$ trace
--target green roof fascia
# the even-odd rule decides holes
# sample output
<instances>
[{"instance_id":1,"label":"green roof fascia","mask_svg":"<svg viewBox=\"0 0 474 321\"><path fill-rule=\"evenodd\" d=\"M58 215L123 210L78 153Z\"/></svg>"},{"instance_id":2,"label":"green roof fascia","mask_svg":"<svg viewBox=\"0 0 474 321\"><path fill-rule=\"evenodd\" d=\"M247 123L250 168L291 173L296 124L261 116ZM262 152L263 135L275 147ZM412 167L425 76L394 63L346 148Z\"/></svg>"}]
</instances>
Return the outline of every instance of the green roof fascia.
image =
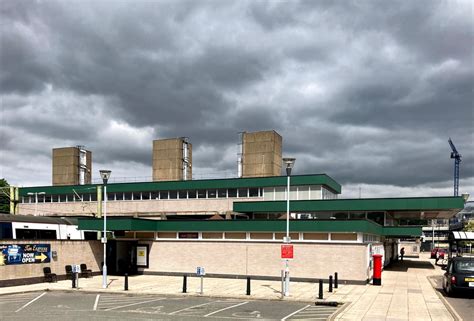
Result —
<instances>
[{"instance_id":1,"label":"green roof fascia","mask_svg":"<svg viewBox=\"0 0 474 321\"><path fill-rule=\"evenodd\" d=\"M286 232L286 220L182 220L178 221L160 220L153 220L126 218L109 218L107 221L107 230L114 231L120 230L133 231L198 232ZM290 220L290 232L359 232L379 235L383 235L383 227L369 220ZM102 219L79 218L79 230L95 230L99 231L103 229L103 223Z\"/></svg>"},{"instance_id":2,"label":"green roof fascia","mask_svg":"<svg viewBox=\"0 0 474 321\"><path fill-rule=\"evenodd\" d=\"M111 183L107 185L108 192L136 192L147 191L199 189L242 188L282 186L287 186L287 176L275 176L273 177L243 178L222 179L202 180L174 181L152 182L128 183ZM44 192L47 194L61 194L86 193L93 193L100 184L93 184L91 185L44 186L42 187L25 187L19 188L19 192L20 196L25 196L31 192ZM312 175L299 175L291 176L291 186L312 185L323 185L337 193L341 193L341 185L326 174L316 174Z\"/></svg>"},{"instance_id":3,"label":"green roof fascia","mask_svg":"<svg viewBox=\"0 0 474 321\"><path fill-rule=\"evenodd\" d=\"M383 230L383 235L387 237L420 237L422 234L422 227L420 226L397 226L395 227L384 227Z\"/></svg>"},{"instance_id":4,"label":"green roof fascia","mask_svg":"<svg viewBox=\"0 0 474 321\"><path fill-rule=\"evenodd\" d=\"M323 200L290 201L290 210L296 212L336 211L401 211L418 210L422 211L435 210L452 210L457 209L461 210L464 206L464 201L462 197L418 197L416 198L391 198L369 199L345 199ZM233 210L236 212L246 213L261 212L286 212L286 201L255 201L251 202L233 202Z\"/></svg>"}]
</instances>

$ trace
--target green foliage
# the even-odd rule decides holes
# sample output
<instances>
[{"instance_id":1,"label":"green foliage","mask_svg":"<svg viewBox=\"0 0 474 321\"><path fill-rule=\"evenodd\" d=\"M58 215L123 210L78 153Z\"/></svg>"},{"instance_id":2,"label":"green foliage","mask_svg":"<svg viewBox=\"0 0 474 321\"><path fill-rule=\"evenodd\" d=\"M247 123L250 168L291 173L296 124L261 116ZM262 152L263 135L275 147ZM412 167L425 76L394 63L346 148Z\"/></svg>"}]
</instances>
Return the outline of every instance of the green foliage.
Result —
<instances>
[{"instance_id":1,"label":"green foliage","mask_svg":"<svg viewBox=\"0 0 474 321\"><path fill-rule=\"evenodd\" d=\"M470 220L464 228L464 231L474 231L474 221L472 220Z\"/></svg>"},{"instance_id":2,"label":"green foliage","mask_svg":"<svg viewBox=\"0 0 474 321\"><path fill-rule=\"evenodd\" d=\"M0 178L0 214L8 214L10 211L10 192L9 185L6 179L2 178L1 180Z\"/></svg>"}]
</instances>

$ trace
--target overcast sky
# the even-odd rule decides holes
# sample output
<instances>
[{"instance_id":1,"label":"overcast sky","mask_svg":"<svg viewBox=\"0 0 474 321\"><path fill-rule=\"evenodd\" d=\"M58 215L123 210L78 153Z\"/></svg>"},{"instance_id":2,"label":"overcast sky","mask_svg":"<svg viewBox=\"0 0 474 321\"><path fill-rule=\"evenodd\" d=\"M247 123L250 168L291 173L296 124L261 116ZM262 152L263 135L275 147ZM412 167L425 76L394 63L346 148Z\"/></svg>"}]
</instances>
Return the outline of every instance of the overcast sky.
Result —
<instances>
[{"instance_id":1,"label":"overcast sky","mask_svg":"<svg viewBox=\"0 0 474 321\"><path fill-rule=\"evenodd\" d=\"M156 139L186 136L193 145L193 177L236 177L238 132L275 129L283 138L283 155L296 157L295 174L327 173L343 185L343 197L364 197L453 195L453 164L448 138L452 138L462 156L460 190L474 195L474 21L472 1L251 1L38 1L0 0L0 97L1 101L0 176L19 186L51 185L51 148L84 145L93 152L93 179L98 178L98 169L111 169L114 178L133 177L143 180L151 179L152 141Z\"/></svg>"}]
</instances>

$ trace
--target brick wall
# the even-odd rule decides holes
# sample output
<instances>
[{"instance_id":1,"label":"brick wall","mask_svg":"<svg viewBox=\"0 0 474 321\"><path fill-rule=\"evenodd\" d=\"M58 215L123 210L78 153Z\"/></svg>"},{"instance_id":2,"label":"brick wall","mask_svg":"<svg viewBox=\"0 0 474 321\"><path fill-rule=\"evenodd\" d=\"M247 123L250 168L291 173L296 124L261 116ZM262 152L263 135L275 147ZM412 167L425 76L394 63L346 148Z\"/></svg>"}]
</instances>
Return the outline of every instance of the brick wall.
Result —
<instances>
[{"instance_id":1,"label":"brick wall","mask_svg":"<svg viewBox=\"0 0 474 321\"><path fill-rule=\"evenodd\" d=\"M213 274L248 275L279 277L284 265L284 261L280 259L280 243L216 242L170 242L149 242L150 246L149 260L150 264L148 269L141 269L145 272L172 272L195 273L197 266L205 267L206 273ZM294 244L294 259L290 261L291 277L312 278L325 278L337 271L340 280L367 281L367 245L361 244L326 244L320 243L318 244Z\"/></svg>"},{"instance_id":2,"label":"brick wall","mask_svg":"<svg viewBox=\"0 0 474 321\"><path fill-rule=\"evenodd\" d=\"M43 267L51 267L52 272L59 276L65 274L65 265L80 264L84 263L94 272L101 271L99 266L102 261L103 253L103 249L102 244L98 241L72 241L66 240L62 241L50 240L1 240L0 244L51 244L51 251L57 251L57 260L52 259L50 263L23 264L15 265L6 265L0 266L0 286L3 284L22 284L29 283L28 279L43 277ZM17 279L19 282L12 282Z\"/></svg>"}]
</instances>

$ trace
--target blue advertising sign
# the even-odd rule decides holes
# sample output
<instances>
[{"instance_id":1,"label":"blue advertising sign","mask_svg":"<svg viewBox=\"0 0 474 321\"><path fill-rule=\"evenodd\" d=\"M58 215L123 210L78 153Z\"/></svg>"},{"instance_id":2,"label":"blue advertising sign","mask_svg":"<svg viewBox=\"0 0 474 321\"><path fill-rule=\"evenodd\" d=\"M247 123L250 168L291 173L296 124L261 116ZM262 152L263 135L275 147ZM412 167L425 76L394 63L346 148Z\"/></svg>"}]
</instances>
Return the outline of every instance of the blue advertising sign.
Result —
<instances>
[{"instance_id":1,"label":"blue advertising sign","mask_svg":"<svg viewBox=\"0 0 474 321\"><path fill-rule=\"evenodd\" d=\"M51 249L50 244L0 244L1 255L0 260L0 265L26 264L39 263L49 263L51 260Z\"/></svg>"}]
</instances>

